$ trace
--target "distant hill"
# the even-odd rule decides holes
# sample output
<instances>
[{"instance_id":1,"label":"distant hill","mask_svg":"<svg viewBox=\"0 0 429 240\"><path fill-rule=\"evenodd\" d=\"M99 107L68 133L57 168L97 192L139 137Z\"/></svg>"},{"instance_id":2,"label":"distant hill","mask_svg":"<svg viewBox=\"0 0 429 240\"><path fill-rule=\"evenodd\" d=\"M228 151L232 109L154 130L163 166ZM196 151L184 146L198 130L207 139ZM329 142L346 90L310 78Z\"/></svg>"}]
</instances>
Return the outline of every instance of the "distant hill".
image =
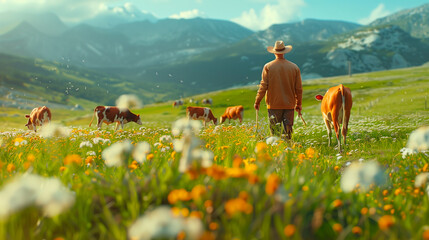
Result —
<instances>
[{"instance_id":1,"label":"distant hill","mask_svg":"<svg viewBox=\"0 0 429 240\"><path fill-rule=\"evenodd\" d=\"M429 38L429 3L419 7L411 9L400 11L391 15L378 19L369 24L371 26L388 25L394 25L398 26L403 30L407 32L412 36L418 38Z\"/></svg>"}]
</instances>

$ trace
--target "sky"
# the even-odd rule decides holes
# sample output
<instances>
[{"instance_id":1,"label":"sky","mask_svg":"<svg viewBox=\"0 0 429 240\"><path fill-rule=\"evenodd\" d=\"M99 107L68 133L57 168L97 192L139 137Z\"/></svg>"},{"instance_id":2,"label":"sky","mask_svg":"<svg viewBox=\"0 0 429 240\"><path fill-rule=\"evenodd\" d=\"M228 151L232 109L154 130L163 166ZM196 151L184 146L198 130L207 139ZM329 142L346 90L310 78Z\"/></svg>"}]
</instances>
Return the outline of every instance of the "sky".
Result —
<instances>
[{"instance_id":1,"label":"sky","mask_svg":"<svg viewBox=\"0 0 429 240\"><path fill-rule=\"evenodd\" d=\"M54 12L65 22L75 23L92 17L103 12L111 10L121 6L127 8L149 13L160 19L167 18L189 18L200 17L214 19L230 20L255 31L266 29L272 24L294 22L309 18L325 20L339 20L363 24L367 24L378 18L383 17L401 10L412 8L429 3L429 0L361 0L357 1L349 0L0 0L0 12L11 11L40 12Z\"/></svg>"}]
</instances>

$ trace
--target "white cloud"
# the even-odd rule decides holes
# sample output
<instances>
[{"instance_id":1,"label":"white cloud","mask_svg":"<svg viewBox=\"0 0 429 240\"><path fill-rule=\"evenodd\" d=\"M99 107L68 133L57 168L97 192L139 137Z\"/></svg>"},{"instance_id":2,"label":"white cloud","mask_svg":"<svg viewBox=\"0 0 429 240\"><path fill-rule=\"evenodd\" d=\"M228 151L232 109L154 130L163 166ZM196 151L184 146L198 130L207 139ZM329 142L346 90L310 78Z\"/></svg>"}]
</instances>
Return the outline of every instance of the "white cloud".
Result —
<instances>
[{"instance_id":1,"label":"white cloud","mask_svg":"<svg viewBox=\"0 0 429 240\"><path fill-rule=\"evenodd\" d=\"M372 11L368 17L361 19L358 22L361 24L365 25L370 23L375 20L379 18L384 17L392 13L386 9L385 10L385 5L381 3Z\"/></svg>"},{"instance_id":2,"label":"white cloud","mask_svg":"<svg viewBox=\"0 0 429 240\"><path fill-rule=\"evenodd\" d=\"M304 0L278 0L273 4L266 4L259 14L253 9L253 8L247 11L244 11L240 17L232 19L231 20L243 26L253 30L261 30L265 29L274 24L284 23L298 18L300 14L300 9L307 4L305 4Z\"/></svg>"},{"instance_id":3,"label":"white cloud","mask_svg":"<svg viewBox=\"0 0 429 240\"><path fill-rule=\"evenodd\" d=\"M0 0L0 6L1 12L11 11L18 12L52 12L58 15L63 21L70 22L75 22L92 17L103 11L105 11L108 9L107 4L111 2L116 2L116 0L106 0L102 1L96 0L72 0L74 1L66 0Z\"/></svg>"},{"instance_id":4,"label":"white cloud","mask_svg":"<svg viewBox=\"0 0 429 240\"><path fill-rule=\"evenodd\" d=\"M205 14L197 9L192 9L192 10L180 12L179 14L174 14L169 17L169 18L178 19L189 19L199 17L204 17Z\"/></svg>"}]
</instances>

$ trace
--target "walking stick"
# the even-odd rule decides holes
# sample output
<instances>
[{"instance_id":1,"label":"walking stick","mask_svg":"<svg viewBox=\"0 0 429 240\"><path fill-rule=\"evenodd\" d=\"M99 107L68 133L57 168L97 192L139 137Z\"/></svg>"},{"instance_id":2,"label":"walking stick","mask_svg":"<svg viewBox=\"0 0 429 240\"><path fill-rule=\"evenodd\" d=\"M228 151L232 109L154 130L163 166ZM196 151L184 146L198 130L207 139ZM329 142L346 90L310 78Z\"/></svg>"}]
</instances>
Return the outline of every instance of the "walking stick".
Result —
<instances>
[{"instance_id":1,"label":"walking stick","mask_svg":"<svg viewBox=\"0 0 429 240\"><path fill-rule=\"evenodd\" d=\"M256 109L256 130L255 130L257 134L258 128L258 119L259 111L260 110Z\"/></svg>"},{"instance_id":2,"label":"walking stick","mask_svg":"<svg viewBox=\"0 0 429 240\"><path fill-rule=\"evenodd\" d=\"M307 125L302 115L303 114L299 114L299 116L303 122L304 126L308 126Z\"/></svg>"}]
</instances>

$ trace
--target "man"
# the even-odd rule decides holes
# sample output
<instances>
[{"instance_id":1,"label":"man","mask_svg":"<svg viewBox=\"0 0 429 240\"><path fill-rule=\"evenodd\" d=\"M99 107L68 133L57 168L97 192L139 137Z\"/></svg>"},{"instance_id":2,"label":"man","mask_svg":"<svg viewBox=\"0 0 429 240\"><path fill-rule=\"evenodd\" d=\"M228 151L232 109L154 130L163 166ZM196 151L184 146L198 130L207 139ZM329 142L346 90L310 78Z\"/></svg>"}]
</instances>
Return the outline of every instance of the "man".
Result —
<instances>
[{"instance_id":1,"label":"man","mask_svg":"<svg viewBox=\"0 0 429 240\"><path fill-rule=\"evenodd\" d=\"M260 83L259 89L255 99L254 108L259 111L261 101L266 94L265 100L268 110L268 114L270 122L270 129L271 135L276 135L281 136L281 124L283 124L284 131L287 139L291 139L292 133L292 128L294 120L294 108L301 116L302 104L302 84L300 70L297 65L285 59L284 54L289 52L293 49L291 45L285 46L283 41L276 41L274 46L268 46L267 51L274 54L276 58L264 66L262 73L262 79Z\"/></svg>"}]
</instances>

